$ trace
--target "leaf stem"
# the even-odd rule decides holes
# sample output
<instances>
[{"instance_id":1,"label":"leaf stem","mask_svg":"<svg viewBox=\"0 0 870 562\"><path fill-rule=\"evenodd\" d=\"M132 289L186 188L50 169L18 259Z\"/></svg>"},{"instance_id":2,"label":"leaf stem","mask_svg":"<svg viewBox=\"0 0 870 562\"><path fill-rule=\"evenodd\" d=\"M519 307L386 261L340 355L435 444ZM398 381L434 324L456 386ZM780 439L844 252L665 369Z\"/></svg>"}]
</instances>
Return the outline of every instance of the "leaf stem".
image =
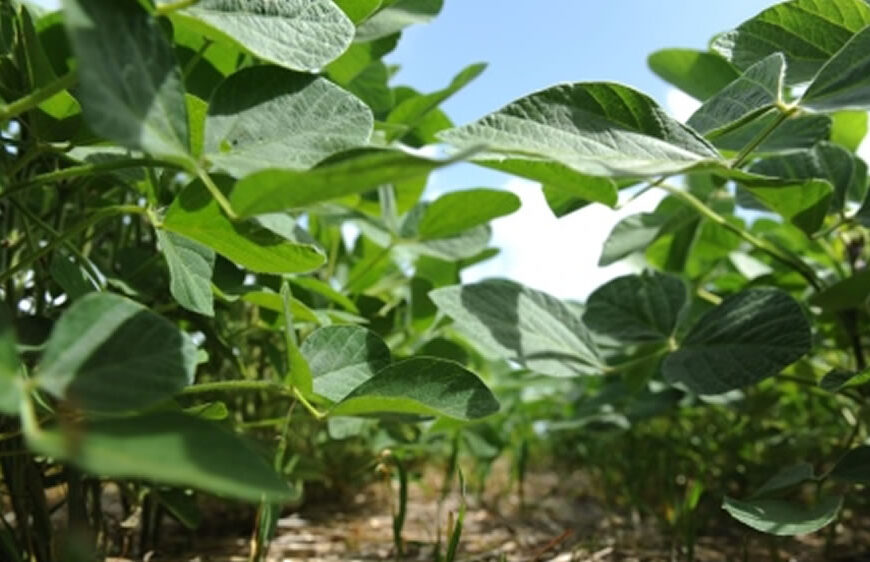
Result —
<instances>
[{"instance_id":1,"label":"leaf stem","mask_svg":"<svg viewBox=\"0 0 870 562\"><path fill-rule=\"evenodd\" d=\"M51 97L75 84L76 80L76 72L71 70L62 76L25 96L14 101L4 106L0 107L0 124L4 122L34 108Z\"/></svg>"},{"instance_id":2,"label":"leaf stem","mask_svg":"<svg viewBox=\"0 0 870 562\"><path fill-rule=\"evenodd\" d=\"M155 10L155 15L162 16L170 14L176 11L179 11L197 4L200 0L176 0L178 1L158 5Z\"/></svg>"},{"instance_id":3,"label":"leaf stem","mask_svg":"<svg viewBox=\"0 0 870 562\"><path fill-rule=\"evenodd\" d=\"M623 362L618 364L605 366L603 371L605 375L610 374L616 374L643 364L651 360L661 356L671 351L675 351L677 347L675 343L671 341L668 345L661 348L652 353Z\"/></svg>"},{"instance_id":4,"label":"leaf stem","mask_svg":"<svg viewBox=\"0 0 870 562\"><path fill-rule=\"evenodd\" d=\"M735 234L756 248L799 273L817 291L821 290L823 285L813 269L797 256L763 239L757 237L743 228L726 220L723 216L717 213L689 192L665 183L661 183L657 186L682 200L697 211L701 215Z\"/></svg>"},{"instance_id":5,"label":"leaf stem","mask_svg":"<svg viewBox=\"0 0 870 562\"><path fill-rule=\"evenodd\" d=\"M226 214L232 220L238 219L238 215L234 211L229 201L213 180L206 170L199 166L197 166L195 170L196 175L198 176Z\"/></svg>"},{"instance_id":6,"label":"leaf stem","mask_svg":"<svg viewBox=\"0 0 870 562\"><path fill-rule=\"evenodd\" d=\"M271 381L255 380L225 380L198 384L186 387L181 390L180 394L185 396L217 392L228 392L230 393L244 391L262 391L285 395L290 395L289 388Z\"/></svg>"},{"instance_id":7,"label":"leaf stem","mask_svg":"<svg viewBox=\"0 0 870 562\"><path fill-rule=\"evenodd\" d=\"M303 394L298 388L293 388L292 392L294 397L296 398L315 419L319 421L325 419L328 415L327 413L319 411L316 407L309 402Z\"/></svg>"},{"instance_id":8,"label":"leaf stem","mask_svg":"<svg viewBox=\"0 0 870 562\"><path fill-rule=\"evenodd\" d=\"M777 104L776 108L780 111L777 117L744 147L735 158L730 167L735 169L742 165L747 160L754 150L764 142L780 125L799 111L799 106L786 106Z\"/></svg>"}]
</instances>

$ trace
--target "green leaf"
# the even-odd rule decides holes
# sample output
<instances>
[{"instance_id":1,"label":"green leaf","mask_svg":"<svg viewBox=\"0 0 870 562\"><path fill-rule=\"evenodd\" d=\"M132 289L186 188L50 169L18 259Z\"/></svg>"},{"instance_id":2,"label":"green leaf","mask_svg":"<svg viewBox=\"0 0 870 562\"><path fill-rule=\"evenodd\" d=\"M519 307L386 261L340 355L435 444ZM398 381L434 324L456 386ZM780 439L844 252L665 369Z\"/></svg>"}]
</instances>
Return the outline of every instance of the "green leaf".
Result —
<instances>
[{"instance_id":1,"label":"green leaf","mask_svg":"<svg viewBox=\"0 0 870 562\"><path fill-rule=\"evenodd\" d=\"M384 56L394 50L401 35L397 33L368 43L355 43L343 54L326 67L326 75L340 85L347 87L361 73Z\"/></svg>"},{"instance_id":2,"label":"green leaf","mask_svg":"<svg viewBox=\"0 0 870 562\"><path fill-rule=\"evenodd\" d=\"M55 253L50 266L50 272L53 279L59 284L70 300L75 300L88 293L99 290L99 286L96 283L85 271L81 266L69 258L59 253Z\"/></svg>"},{"instance_id":3,"label":"green leaf","mask_svg":"<svg viewBox=\"0 0 870 562\"><path fill-rule=\"evenodd\" d=\"M326 261L323 253L313 244L287 239L274 233L252 221L233 222L227 218L201 181L197 180L186 187L176 198L170 207L163 222L163 228L194 240L252 271L262 273L294 273L311 271L321 266ZM218 178L218 185L225 190L230 182L225 178Z\"/></svg>"},{"instance_id":4,"label":"green leaf","mask_svg":"<svg viewBox=\"0 0 870 562\"><path fill-rule=\"evenodd\" d=\"M855 111L845 110L843 111L838 111L830 115L832 122L830 137L831 142L844 147L854 153L858 149L866 135L868 130L868 113L865 111Z\"/></svg>"},{"instance_id":5,"label":"green leaf","mask_svg":"<svg viewBox=\"0 0 870 562\"><path fill-rule=\"evenodd\" d=\"M823 496L815 505L808 507L780 500L760 500L742 501L731 498L725 497L723 507L731 516L753 529L770 534L784 536L802 535L812 533L826 526L835 520L842 506L843 496Z\"/></svg>"},{"instance_id":6,"label":"green leaf","mask_svg":"<svg viewBox=\"0 0 870 562\"><path fill-rule=\"evenodd\" d=\"M97 133L131 148L140 149L152 155L170 158L186 163L190 162L187 124L188 120L181 74L175 60L174 54L158 23L138 2L110 0L62 0L65 23L70 42L78 60L78 92L88 124Z\"/></svg>"},{"instance_id":7,"label":"green leaf","mask_svg":"<svg viewBox=\"0 0 870 562\"><path fill-rule=\"evenodd\" d=\"M10 315L5 305L0 304L0 412L13 415L18 413L22 392L19 384L21 364L16 345L15 329Z\"/></svg>"},{"instance_id":8,"label":"green leaf","mask_svg":"<svg viewBox=\"0 0 870 562\"><path fill-rule=\"evenodd\" d=\"M391 356L389 348L377 334L360 326L347 325L326 327L313 331L303 342L299 349L307 361L312 373L314 392L334 402L339 402L347 396L357 387L371 378L379 371L391 363Z\"/></svg>"},{"instance_id":9,"label":"green leaf","mask_svg":"<svg viewBox=\"0 0 870 562\"><path fill-rule=\"evenodd\" d=\"M864 307L870 294L870 269L861 269L847 278L838 281L810 297L809 301L811 305L817 306L828 312L838 312L851 309L860 309Z\"/></svg>"},{"instance_id":10,"label":"green leaf","mask_svg":"<svg viewBox=\"0 0 870 562\"><path fill-rule=\"evenodd\" d=\"M208 110L208 103L196 96L187 93L185 96L188 118L188 128L190 132L190 152L193 156L198 158L203 152L205 138L204 133L205 121Z\"/></svg>"},{"instance_id":11,"label":"green leaf","mask_svg":"<svg viewBox=\"0 0 870 562\"><path fill-rule=\"evenodd\" d=\"M783 122L755 148L754 153L771 153L810 148L820 141L826 140L830 137L831 119L827 115L806 113L792 117ZM780 109L771 109L766 113L734 129L721 133L710 141L719 149L739 152L759 137L762 132L769 129L774 121L780 116Z\"/></svg>"},{"instance_id":12,"label":"green leaf","mask_svg":"<svg viewBox=\"0 0 870 562\"><path fill-rule=\"evenodd\" d=\"M512 193L497 190L478 188L444 194L427 206L417 226L417 235L422 240L451 237L472 228L485 224L492 220L512 213L519 209L521 204L520 199Z\"/></svg>"},{"instance_id":13,"label":"green leaf","mask_svg":"<svg viewBox=\"0 0 870 562\"><path fill-rule=\"evenodd\" d=\"M838 481L853 484L860 484L865 485L870 484L870 446L863 445L849 450L836 464L829 474L829 477Z\"/></svg>"},{"instance_id":14,"label":"green leaf","mask_svg":"<svg viewBox=\"0 0 870 562\"><path fill-rule=\"evenodd\" d=\"M241 49L262 60L294 70L315 72L339 56L349 45L355 33L355 27L341 9L331 0L201 0L182 11L173 13L172 19L190 27L217 42L222 42L229 38Z\"/></svg>"},{"instance_id":15,"label":"green leaf","mask_svg":"<svg viewBox=\"0 0 870 562\"><path fill-rule=\"evenodd\" d=\"M687 289L680 278L670 275L647 271L639 275L630 275L617 278L596 289L587 299L583 320L590 329L599 333L608 335L621 342L636 343L666 341L673 335L687 300Z\"/></svg>"},{"instance_id":16,"label":"green leaf","mask_svg":"<svg viewBox=\"0 0 870 562\"><path fill-rule=\"evenodd\" d=\"M282 314L284 322L284 328L286 371L284 378L286 384L290 387L298 390L304 395L311 395L313 388L313 379L311 370L298 346L295 330L293 308L295 301L292 297L289 283L284 279L281 288L280 295L282 303Z\"/></svg>"},{"instance_id":17,"label":"green leaf","mask_svg":"<svg viewBox=\"0 0 870 562\"><path fill-rule=\"evenodd\" d=\"M653 213L641 213L627 217L616 224L606 240L603 246L598 265L605 266L620 260L634 253L647 249L653 242L666 235L673 233L677 233L686 228L693 230L698 219L697 213L692 209L675 198L669 197L660 203Z\"/></svg>"},{"instance_id":18,"label":"green leaf","mask_svg":"<svg viewBox=\"0 0 870 562\"><path fill-rule=\"evenodd\" d=\"M489 280L474 284L440 288L430 292L430 297L440 310L452 318L460 331L489 354L517 362L539 373L561 377L601 373L602 364L591 335L583 324L578 313L564 303L549 295L506 280Z\"/></svg>"},{"instance_id":19,"label":"green leaf","mask_svg":"<svg viewBox=\"0 0 870 562\"><path fill-rule=\"evenodd\" d=\"M374 376L356 388L331 410L330 415L359 415L383 413L394 413L428 415L438 415L461 420L474 420L496 413L499 409L499 403L479 377L458 364L453 362L429 357L416 357L395 363L381 370Z\"/></svg>"},{"instance_id":20,"label":"green leaf","mask_svg":"<svg viewBox=\"0 0 870 562\"><path fill-rule=\"evenodd\" d=\"M602 82L559 85L522 98L472 124L441 132L438 136L444 141L461 148L477 145L485 145L489 152L478 157L482 160L522 160L555 162L582 174L612 177L642 177L678 173L700 167L722 165L723 161L717 151L696 132L671 118L649 97L625 86Z\"/></svg>"},{"instance_id":21,"label":"green leaf","mask_svg":"<svg viewBox=\"0 0 870 562\"><path fill-rule=\"evenodd\" d=\"M759 116L781 99L785 69L785 59L781 53L775 53L748 68L743 74L709 99L688 119L687 124L707 137L712 138L726 131L734 128Z\"/></svg>"},{"instance_id":22,"label":"green leaf","mask_svg":"<svg viewBox=\"0 0 870 562\"><path fill-rule=\"evenodd\" d=\"M283 313L284 309L283 300L280 294L268 289L260 290L256 290L256 285L247 290L242 293L241 297L243 301L250 303L265 309L280 313ZM296 322L307 322L317 324L321 321L316 313L303 303L294 297L291 301L291 312ZM237 295L223 295L229 297L233 297ZM245 290L250 288L246 286Z\"/></svg>"},{"instance_id":23,"label":"green leaf","mask_svg":"<svg viewBox=\"0 0 870 562\"><path fill-rule=\"evenodd\" d=\"M370 109L357 98L325 79L272 66L255 66L235 73L226 79L215 92L210 102L205 131L205 155L215 166L237 177L268 168L307 169L331 155L341 151L367 144L373 130L373 117Z\"/></svg>"},{"instance_id":24,"label":"green leaf","mask_svg":"<svg viewBox=\"0 0 870 562\"><path fill-rule=\"evenodd\" d=\"M130 478L151 480L162 484L189 487L224 496L258 503L263 499L277 501L293 499L294 493L254 448L234 434L215 423L177 412L161 411L138 416L89 421L83 428L72 435L62 428L29 433L27 439L28 446L40 454L67 461L92 474L110 478Z\"/></svg>"},{"instance_id":25,"label":"green leaf","mask_svg":"<svg viewBox=\"0 0 870 562\"><path fill-rule=\"evenodd\" d=\"M327 283L312 277L293 277L287 279L291 284L304 290L319 294L350 312L358 314L359 310L352 300L348 297L335 289Z\"/></svg>"},{"instance_id":26,"label":"green leaf","mask_svg":"<svg viewBox=\"0 0 870 562\"><path fill-rule=\"evenodd\" d=\"M683 383L695 394L719 394L747 386L776 374L808 352L811 347L810 327L799 304L785 292L771 288L746 290L726 298L721 304L703 316L693 327L678 349L666 357L663 364L664 377L672 383Z\"/></svg>"},{"instance_id":27,"label":"green leaf","mask_svg":"<svg viewBox=\"0 0 870 562\"><path fill-rule=\"evenodd\" d=\"M409 97L397 105L389 114L386 119L387 123L400 124L406 125L410 128L414 128L431 112L482 73L487 65L483 63L476 63L467 67L457 74L448 86L441 90L428 94Z\"/></svg>"},{"instance_id":28,"label":"green leaf","mask_svg":"<svg viewBox=\"0 0 870 562\"><path fill-rule=\"evenodd\" d=\"M170 273L170 291L174 299L183 307L194 312L208 316L214 316L213 298L211 284L215 260L215 252L209 248L178 234L157 229L156 234Z\"/></svg>"},{"instance_id":29,"label":"green leaf","mask_svg":"<svg viewBox=\"0 0 870 562\"><path fill-rule=\"evenodd\" d=\"M389 86L390 73L387 67L382 61L376 60L360 72L348 83L344 87L352 94L356 96L362 101L374 112L379 114L389 111L395 103L393 91Z\"/></svg>"},{"instance_id":30,"label":"green leaf","mask_svg":"<svg viewBox=\"0 0 870 562\"><path fill-rule=\"evenodd\" d=\"M815 480L815 476L813 466L808 463L803 462L791 466L785 467L767 481L753 493L752 498L756 498L773 493L782 491L807 481Z\"/></svg>"},{"instance_id":31,"label":"green leaf","mask_svg":"<svg viewBox=\"0 0 870 562\"><path fill-rule=\"evenodd\" d=\"M382 0L333 0L336 4L354 24L359 24L375 12L382 5Z\"/></svg>"},{"instance_id":32,"label":"green leaf","mask_svg":"<svg viewBox=\"0 0 870 562\"><path fill-rule=\"evenodd\" d=\"M35 377L39 387L86 410L108 412L140 409L167 399L193 381L196 364L196 350L191 340L172 323L132 300L109 293L90 293L74 303L56 322Z\"/></svg>"},{"instance_id":33,"label":"green leaf","mask_svg":"<svg viewBox=\"0 0 870 562\"><path fill-rule=\"evenodd\" d=\"M230 201L236 213L243 217L301 207L347 195L366 192L386 183L393 183L424 176L433 170L453 163L464 158L465 154L444 160L433 160L412 155L403 151L375 149L359 149L336 157L309 171L269 170L253 174L238 181L230 195Z\"/></svg>"},{"instance_id":34,"label":"green leaf","mask_svg":"<svg viewBox=\"0 0 870 562\"><path fill-rule=\"evenodd\" d=\"M370 41L393 34L411 25L428 23L442 10L443 0L396 0L389 2L383 2L387 5L357 29L355 41L364 42Z\"/></svg>"},{"instance_id":35,"label":"green leaf","mask_svg":"<svg viewBox=\"0 0 870 562\"><path fill-rule=\"evenodd\" d=\"M616 206L618 199L617 183L612 179L605 177L595 177L580 173L564 165L550 161L515 158L508 158L496 160L476 158L474 163L539 182L552 194L559 194L559 198L554 198L556 203L561 199L568 199L571 205L599 202L612 208Z\"/></svg>"},{"instance_id":36,"label":"green leaf","mask_svg":"<svg viewBox=\"0 0 870 562\"><path fill-rule=\"evenodd\" d=\"M618 200L617 187L615 182L609 178L599 178L583 175L581 181L570 181L568 185L561 183L555 184L547 183L542 186L542 191L548 205L556 217L560 218L585 206L594 201L602 203L611 207L615 206Z\"/></svg>"},{"instance_id":37,"label":"green leaf","mask_svg":"<svg viewBox=\"0 0 870 562\"><path fill-rule=\"evenodd\" d=\"M853 109L870 110L870 25L857 33L822 67L800 100L801 106L821 111L829 111L843 109Z\"/></svg>"},{"instance_id":38,"label":"green leaf","mask_svg":"<svg viewBox=\"0 0 870 562\"><path fill-rule=\"evenodd\" d=\"M648 57L648 65L659 77L701 101L708 99L739 77L739 72L729 63L717 54L689 49L672 48L659 50Z\"/></svg>"},{"instance_id":39,"label":"green leaf","mask_svg":"<svg viewBox=\"0 0 870 562\"><path fill-rule=\"evenodd\" d=\"M769 209L779 214L809 235L815 233L822 225L830 207L833 194L832 188L829 182L824 180L810 180L804 183L788 186L760 187L752 189L751 193Z\"/></svg>"},{"instance_id":40,"label":"green leaf","mask_svg":"<svg viewBox=\"0 0 870 562\"><path fill-rule=\"evenodd\" d=\"M816 73L856 32L870 23L870 6L863 0L791 0L768 8L731 31L720 35L714 39L710 49L720 54L740 69L746 69L760 60L776 52L781 52L785 55L788 66L787 81L791 84L810 80Z\"/></svg>"}]
</instances>

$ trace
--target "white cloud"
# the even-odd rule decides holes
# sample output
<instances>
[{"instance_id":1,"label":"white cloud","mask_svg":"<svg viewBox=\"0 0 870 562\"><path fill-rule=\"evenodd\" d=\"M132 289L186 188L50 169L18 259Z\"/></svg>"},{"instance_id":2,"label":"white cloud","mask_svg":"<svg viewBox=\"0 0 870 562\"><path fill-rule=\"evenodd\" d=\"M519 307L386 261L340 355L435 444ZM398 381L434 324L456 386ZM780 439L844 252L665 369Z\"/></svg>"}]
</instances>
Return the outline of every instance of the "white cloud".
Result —
<instances>
[{"instance_id":1,"label":"white cloud","mask_svg":"<svg viewBox=\"0 0 870 562\"><path fill-rule=\"evenodd\" d=\"M503 251L497 258L465 270L462 282L471 282L490 277L506 277L561 298L583 299L593 290L608 280L632 271L631 266L621 263L599 269L597 264L604 241L617 221L628 215L653 209L662 196L660 192L653 191L645 194L617 212L599 204L593 204L560 219L555 217L545 201L539 184L527 180L512 178L502 187L517 194L522 199L522 207L517 213L493 222L493 245Z\"/></svg>"},{"instance_id":2,"label":"white cloud","mask_svg":"<svg viewBox=\"0 0 870 562\"><path fill-rule=\"evenodd\" d=\"M701 103L692 97L678 89L674 88L670 88L665 95L665 105L671 115L681 122L686 122L691 115L700 107Z\"/></svg>"}]
</instances>

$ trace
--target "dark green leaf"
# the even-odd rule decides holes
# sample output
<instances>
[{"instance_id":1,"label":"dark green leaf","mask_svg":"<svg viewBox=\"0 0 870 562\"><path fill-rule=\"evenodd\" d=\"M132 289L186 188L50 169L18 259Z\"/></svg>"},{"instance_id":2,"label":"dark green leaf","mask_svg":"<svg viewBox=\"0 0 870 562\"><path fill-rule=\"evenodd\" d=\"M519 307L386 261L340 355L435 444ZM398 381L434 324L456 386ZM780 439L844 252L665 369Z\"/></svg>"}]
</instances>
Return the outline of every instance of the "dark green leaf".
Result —
<instances>
[{"instance_id":1,"label":"dark green leaf","mask_svg":"<svg viewBox=\"0 0 870 562\"><path fill-rule=\"evenodd\" d=\"M201 0L188 8L173 14L173 20L189 26L202 34L219 42L231 39L240 48L260 59L294 70L305 71L318 70L341 54L352 41L355 31L354 25L332 0Z\"/></svg>"},{"instance_id":2,"label":"dark green leaf","mask_svg":"<svg viewBox=\"0 0 870 562\"><path fill-rule=\"evenodd\" d=\"M784 468L768 480L753 493L752 498L756 498L773 493L782 491L807 481L815 480L815 476L813 466L808 463L800 463Z\"/></svg>"},{"instance_id":3,"label":"dark green leaf","mask_svg":"<svg viewBox=\"0 0 870 562\"><path fill-rule=\"evenodd\" d=\"M214 315L211 281L215 260L215 252L209 248L178 234L157 229L156 231L159 243L170 273L170 291L174 299L184 308L208 316Z\"/></svg>"},{"instance_id":4,"label":"dark green leaf","mask_svg":"<svg viewBox=\"0 0 870 562\"><path fill-rule=\"evenodd\" d=\"M841 369L833 369L826 373L819 382L820 387L829 392L835 393L847 388L863 386L870 382L870 369L866 369L857 373Z\"/></svg>"},{"instance_id":5,"label":"dark green leaf","mask_svg":"<svg viewBox=\"0 0 870 562\"><path fill-rule=\"evenodd\" d=\"M800 113L782 123L759 144L753 152L758 153L770 153L801 149L808 149L820 141L826 140L830 137L831 119L827 115L817 114L804 114ZM767 113L740 126L735 129L723 133L710 140L719 149L739 152L759 137L762 132L769 129L774 121L780 116L780 109L771 109Z\"/></svg>"},{"instance_id":6,"label":"dark green leaf","mask_svg":"<svg viewBox=\"0 0 870 562\"><path fill-rule=\"evenodd\" d=\"M692 96L702 101L708 99L739 77L739 72L724 59L716 54L688 49L662 49L649 56L648 65L661 78Z\"/></svg>"},{"instance_id":7,"label":"dark green leaf","mask_svg":"<svg viewBox=\"0 0 870 562\"><path fill-rule=\"evenodd\" d=\"M362 327L349 325L345 326L328 326L312 332L303 342L300 349L308 363L313 376L314 392L334 402L340 402L357 387L372 377L391 362L390 350L378 335Z\"/></svg>"},{"instance_id":8,"label":"dark green leaf","mask_svg":"<svg viewBox=\"0 0 870 562\"><path fill-rule=\"evenodd\" d=\"M756 530L770 534L784 536L802 535L812 533L826 526L835 520L842 506L843 496L824 496L814 505L808 508L801 505L779 500L762 500L742 501L727 497L723 500L723 508L735 519Z\"/></svg>"},{"instance_id":9,"label":"dark green leaf","mask_svg":"<svg viewBox=\"0 0 870 562\"><path fill-rule=\"evenodd\" d=\"M440 12L443 5L443 0L395 0L390 2L385 2L386 6L358 28L355 40L359 42L369 41L393 34L411 25L428 23Z\"/></svg>"},{"instance_id":10,"label":"dark green leaf","mask_svg":"<svg viewBox=\"0 0 870 562\"><path fill-rule=\"evenodd\" d=\"M461 420L472 420L488 416L498 411L500 405L491 392L478 376L456 363L429 357L416 357L395 363L383 369L356 388L331 410L331 415L358 415L382 413L396 413L444 416Z\"/></svg>"},{"instance_id":11,"label":"dark green leaf","mask_svg":"<svg viewBox=\"0 0 870 562\"><path fill-rule=\"evenodd\" d=\"M746 290L727 298L718 306L703 316L693 327L678 349L665 358L662 371L669 382L685 384L695 394L720 394L752 384L776 374L808 352L811 346L810 327L799 304L789 294L777 289L766 288Z\"/></svg>"},{"instance_id":12,"label":"dark green leaf","mask_svg":"<svg viewBox=\"0 0 870 562\"><path fill-rule=\"evenodd\" d=\"M197 180L186 187L171 205L163 223L165 229L190 238L214 250L229 259L255 272L268 273L289 273L313 271L326 262L323 253L313 244L287 239L272 232L252 221L233 222L227 218L201 181ZM219 179L218 183L225 189L230 183Z\"/></svg>"},{"instance_id":13,"label":"dark green leaf","mask_svg":"<svg viewBox=\"0 0 870 562\"><path fill-rule=\"evenodd\" d=\"M21 388L19 384L21 364L16 346L16 336L12 318L4 304L0 304L0 412L13 415L18 412L21 395Z\"/></svg>"},{"instance_id":14,"label":"dark green leaf","mask_svg":"<svg viewBox=\"0 0 870 562\"><path fill-rule=\"evenodd\" d=\"M85 271L81 266L62 254L56 253L51 264L50 271L53 279L59 284L70 300L74 300L90 292L99 290L99 286L95 282Z\"/></svg>"},{"instance_id":15,"label":"dark green leaf","mask_svg":"<svg viewBox=\"0 0 870 562\"><path fill-rule=\"evenodd\" d=\"M590 329L599 333L608 335L619 341L633 343L665 341L673 335L687 299L687 288L679 277L653 272L645 272L640 275L630 275L617 278L596 289L587 299L583 320Z\"/></svg>"},{"instance_id":16,"label":"dark green leaf","mask_svg":"<svg viewBox=\"0 0 870 562\"><path fill-rule=\"evenodd\" d=\"M870 110L870 25L857 33L823 66L800 100L800 105L820 111L829 111L843 109L853 109Z\"/></svg>"},{"instance_id":17,"label":"dark green leaf","mask_svg":"<svg viewBox=\"0 0 870 562\"><path fill-rule=\"evenodd\" d=\"M870 484L870 446L863 445L850 450L839 460L829 474L829 477L836 480L853 484L861 484L865 485Z\"/></svg>"},{"instance_id":18,"label":"dark green leaf","mask_svg":"<svg viewBox=\"0 0 870 562\"><path fill-rule=\"evenodd\" d=\"M196 365L196 350L191 340L172 323L132 300L109 293L90 293L74 303L58 320L48 341L35 379L41 388L82 408L94 411L119 411L140 409L166 399L192 382Z\"/></svg>"},{"instance_id":19,"label":"dark green leaf","mask_svg":"<svg viewBox=\"0 0 870 562\"><path fill-rule=\"evenodd\" d=\"M787 79L789 83L798 83L810 80L816 73L856 32L870 23L870 6L863 0L791 0L768 8L731 31L720 35L714 39L711 48L729 60L740 69L746 69L760 60L776 52L782 52L786 57L788 66Z\"/></svg>"},{"instance_id":20,"label":"dark green leaf","mask_svg":"<svg viewBox=\"0 0 870 562\"><path fill-rule=\"evenodd\" d=\"M580 173L564 165L550 161L515 158L507 158L498 160L486 159L474 159L477 164L540 182L552 195L558 193L560 199L570 200L570 204L599 202L610 207L615 207L618 201L617 183L612 179L605 177L595 177Z\"/></svg>"},{"instance_id":21,"label":"dark green leaf","mask_svg":"<svg viewBox=\"0 0 870 562\"><path fill-rule=\"evenodd\" d=\"M214 165L237 177L268 168L307 169L331 155L341 151L367 144L373 129L373 117L370 109L357 98L325 79L272 66L257 66L242 70L232 75L221 84L210 101L205 131L205 154Z\"/></svg>"},{"instance_id":22,"label":"dark green leaf","mask_svg":"<svg viewBox=\"0 0 870 562\"><path fill-rule=\"evenodd\" d=\"M833 190L829 182L824 180L810 180L803 183L789 186L755 188L751 190L752 195L760 201L769 209L779 214L809 235L815 233L822 225L830 207L833 194Z\"/></svg>"},{"instance_id":23,"label":"dark green leaf","mask_svg":"<svg viewBox=\"0 0 870 562\"><path fill-rule=\"evenodd\" d=\"M454 192L443 195L427 206L417 226L417 236L422 240L451 237L472 228L485 224L496 218L510 214L519 209L521 202L517 196L509 192L480 188Z\"/></svg>"},{"instance_id":24,"label":"dark green leaf","mask_svg":"<svg viewBox=\"0 0 870 562\"><path fill-rule=\"evenodd\" d=\"M188 121L181 75L171 47L157 22L138 2L110 0L63 0L64 14L68 36L78 59L79 95L88 124L95 132L131 148L140 149L151 154L189 162Z\"/></svg>"},{"instance_id":25,"label":"dark green leaf","mask_svg":"<svg viewBox=\"0 0 870 562\"><path fill-rule=\"evenodd\" d=\"M485 351L497 357L515 361L539 373L561 377L600 373L602 364L592 338L576 312L564 303L548 295L506 280L489 280L474 284L440 288L430 292L430 297L441 311L453 318L460 331Z\"/></svg>"},{"instance_id":26,"label":"dark green leaf","mask_svg":"<svg viewBox=\"0 0 870 562\"><path fill-rule=\"evenodd\" d=\"M177 412L163 411L132 417L91 421L73 436L62 428L35 432L27 435L28 445L38 453L72 463L92 474L112 478L141 478L164 484L191 487L216 494L252 502L267 500L279 501L293 499L294 493L255 450L239 437L215 423Z\"/></svg>"},{"instance_id":27,"label":"dark green leaf","mask_svg":"<svg viewBox=\"0 0 870 562\"><path fill-rule=\"evenodd\" d=\"M828 312L836 312L856 308L863 308L870 293L870 269L862 269L849 277L836 282L810 297L809 301L812 305L817 306Z\"/></svg>"}]
</instances>

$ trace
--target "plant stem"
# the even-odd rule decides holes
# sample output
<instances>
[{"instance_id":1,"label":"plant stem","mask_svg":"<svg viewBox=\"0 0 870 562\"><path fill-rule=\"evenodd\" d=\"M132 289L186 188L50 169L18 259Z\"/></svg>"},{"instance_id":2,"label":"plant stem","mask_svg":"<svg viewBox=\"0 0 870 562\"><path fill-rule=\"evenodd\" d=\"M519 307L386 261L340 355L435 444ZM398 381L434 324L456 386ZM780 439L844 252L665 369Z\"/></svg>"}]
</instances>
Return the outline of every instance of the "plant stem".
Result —
<instances>
[{"instance_id":1,"label":"plant stem","mask_svg":"<svg viewBox=\"0 0 870 562\"><path fill-rule=\"evenodd\" d=\"M677 346L673 343L669 343L669 345L661 348L652 353L614 365L608 365L603 369L604 374L615 374L637 366L675 350Z\"/></svg>"},{"instance_id":2,"label":"plant stem","mask_svg":"<svg viewBox=\"0 0 870 562\"><path fill-rule=\"evenodd\" d=\"M294 388L292 392L294 396L316 420L320 421L326 418L328 414L320 411L309 402L302 393L298 389Z\"/></svg>"},{"instance_id":3,"label":"plant stem","mask_svg":"<svg viewBox=\"0 0 870 562\"><path fill-rule=\"evenodd\" d=\"M195 171L197 176L201 179L206 187L230 219L234 220L238 219L238 215L233 210L230 202L229 201L220 189L214 182L206 170L198 166Z\"/></svg>"},{"instance_id":4,"label":"plant stem","mask_svg":"<svg viewBox=\"0 0 870 562\"><path fill-rule=\"evenodd\" d=\"M130 205L121 205L101 209L97 211L88 218L67 230L60 236L34 254L29 255L24 261L19 262L0 274L0 285L20 271L31 266L36 262L64 245L71 239L106 218L121 214L132 213L146 214L146 208Z\"/></svg>"},{"instance_id":5,"label":"plant stem","mask_svg":"<svg viewBox=\"0 0 870 562\"><path fill-rule=\"evenodd\" d=\"M198 384L184 388L180 393L185 396L216 392L228 392L230 393L242 391L264 391L284 395L290 395L289 388L271 381L255 380L229 380L227 381L218 381Z\"/></svg>"},{"instance_id":6,"label":"plant stem","mask_svg":"<svg viewBox=\"0 0 870 562\"><path fill-rule=\"evenodd\" d=\"M90 163L66 168L34 176L22 182L11 186L0 193L0 199L13 195L29 188L71 178L131 168L156 166L181 169L178 165L170 162L148 158L130 158L98 163Z\"/></svg>"},{"instance_id":7,"label":"plant stem","mask_svg":"<svg viewBox=\"0 0 870 562\"><path fill-rule=\"evenodd\" d=\"M784 122L800 110L798 106L786 106L776 105L777 108L780 112L775 119L743 148L734 159L730 166L732 169L736 169L745 162L755 149L759 146Z\"/></svg>"},{"instance_id":8,"label":"plant stem","mask_svg":"<svg viewBox=\"0 0 870 562\"><path fill-rule=\"evenodd\" d=\"M813 269L799 258L763 239L757 237L741 227L728 221L690 193L679 188L665 183L661 183L657 186L682 200L697 211L701 215L735 234L759 250L766 253L776 260L793 269L806 279L809 284L818 292L824 286Z\"/></svg>"},{"instance_id":9,"label":"plant stem","mask_svg":"<svg viewBox=\"0 0 870 562\"><path fill-rule=\"evenodd\" d=\"M52 82L34 91L27 95L4 106L0 107L0 123L3 123L12 118L34 108L51 97L75 84L76 79L76 75L74 71L70 71Z\"/></svg>"},{"instance_id":10,"label":"plant stem","mask_svg":"<svg viewBox=\"0 0 870 562\"><path fill-rule=\"evenodd\" d=\"M197 4L199 0L178 0L174 2L158 5L155 10L155 14L159 16L167 15L177 11L179 11Z\"/></svg>"}]
</instances>

